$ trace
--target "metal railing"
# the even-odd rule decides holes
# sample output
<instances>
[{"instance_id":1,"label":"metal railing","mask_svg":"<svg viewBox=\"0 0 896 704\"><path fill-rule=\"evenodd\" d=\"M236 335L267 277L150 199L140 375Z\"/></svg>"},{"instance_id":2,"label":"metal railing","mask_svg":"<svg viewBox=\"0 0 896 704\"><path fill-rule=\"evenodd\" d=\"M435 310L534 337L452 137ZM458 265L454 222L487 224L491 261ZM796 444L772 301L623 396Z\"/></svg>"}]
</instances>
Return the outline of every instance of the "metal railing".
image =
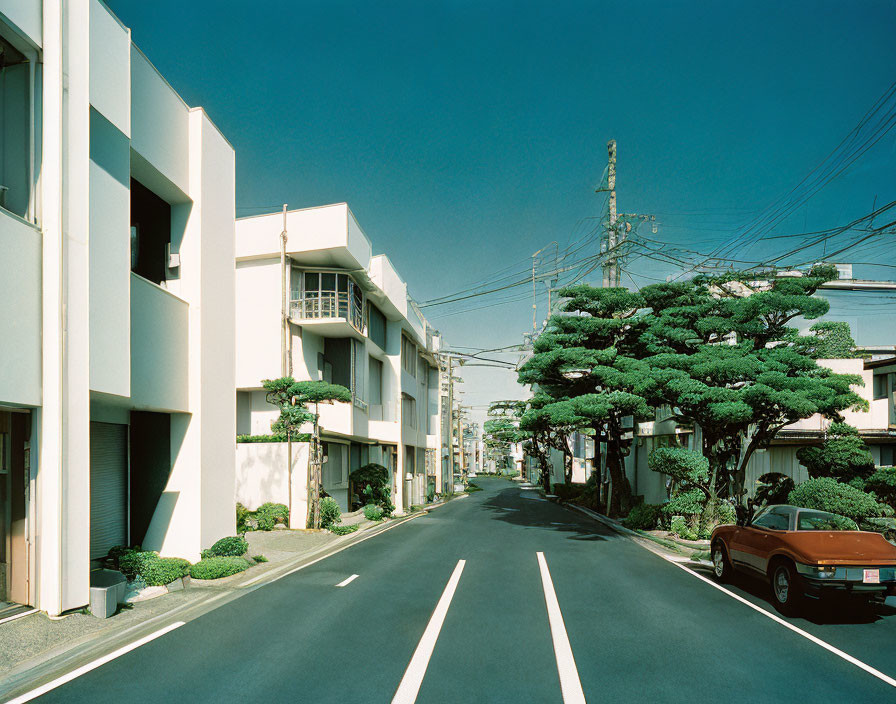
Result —
<instances>
[{"instance_id":1,"label":"metal railing","mask_svg":"<svg viewBox=\"0 0 896 704\"><path fill-rule=\"evenodd\" d=\"M301 298L291 300L290 317L297 319L317 319L344 318L359 332L364 333L363 313L356 300L346 292L324 291L308 294Z\"/></svg>"}]
</instances>

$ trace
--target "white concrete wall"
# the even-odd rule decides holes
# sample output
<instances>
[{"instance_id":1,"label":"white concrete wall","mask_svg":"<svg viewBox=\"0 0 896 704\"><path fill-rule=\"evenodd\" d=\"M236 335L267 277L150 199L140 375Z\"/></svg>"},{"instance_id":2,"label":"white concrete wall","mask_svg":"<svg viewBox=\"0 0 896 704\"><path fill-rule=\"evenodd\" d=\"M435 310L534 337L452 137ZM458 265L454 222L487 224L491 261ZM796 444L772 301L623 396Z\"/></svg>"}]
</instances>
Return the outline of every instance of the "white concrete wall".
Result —
<instances>
[{"instance_id":1,"label":"white concrete wall","mask_svg":"<svg viewBox=\"0 0 896 704\"><path fill-rule=\"evenodd\" d=\"M873 370L864 370L864 359L819 359L818 364L840 374L847 374L861 376L865 386L854 386L853 391L869 402L870 411L855 411L847 410L843 412L845 422L861 430L882 430L887 428L888 423L885 398L882 403L873 401ZM822 418L818 413L810 417L787 426L785 430L824 430L830 422Z\"/></svg>"},{"instance_id":2,"label":"white concrete wall","mask_svg":"<svg viewBox=\"0 0 896 704\"><path fill-rule=\"evenodd\" d=\"M41 402L41 233L33 227L0 210L0 313L0 359L2 363L0 370L0 402L39 406Z\"/></svg>"},{"instance_id":3,"label":"white concrete wall","mask_svg":"<svg viewBox=\"0 0 896 704\"><path fill-rule=\"evenodd\" d=\"M279 377L281 369L280 354L280 318L281 304L279 259L236 262L235 282L236 290L236 388L260 388L262 379Z\"/></svg>"},{"instance_id":4,"label":"white concrete wall","mask_svg":"<svg viewBox=\"0 0 896 704\"><path fill-rule=\"evenodd\" d=\"M34 46L38 47L42 46L42 36L43 28L41 3L34 0L0 0L0 14L4 15Z\"/></svg>"},{"instance_id":5,"label":"white concrete wall","mask_svg":"<svg viewBox=\"0 0 896 704\"><path fill-rule=\"evenodd\" d=\"M131 69L130 60L131 48L130 31L98 0L91 0L89 11L90 52L89 56L90 74L90 104L126 136L130 137L131 121Z\"/></svg>"},{"instance_id":6,"label":"white concrete wall","mask_svg":"<svg viewBox=\"0 0 896 704\"><path fill-rule=\"evenodd\" d=\"M236 451L235 500L253 511L266 502L282 503L289 506L289 486L287 464L288 448L287 443L238 443ZM290 529L304 529L307 514L309 443L292 443L292 505L290 513Z\"/></svg>"},{"instance_id":7,"label":"white concrete wall","mask_svg":"<svg viewBox=\"0 0 896 704\"><path fill-rule=\"evenodd\" d=\"M134 409L170 412L190 412L191 406L189 376L189 304L151 282L130 272L131 325L130 330L131 403Z\"/></svg>"}]
</instances>

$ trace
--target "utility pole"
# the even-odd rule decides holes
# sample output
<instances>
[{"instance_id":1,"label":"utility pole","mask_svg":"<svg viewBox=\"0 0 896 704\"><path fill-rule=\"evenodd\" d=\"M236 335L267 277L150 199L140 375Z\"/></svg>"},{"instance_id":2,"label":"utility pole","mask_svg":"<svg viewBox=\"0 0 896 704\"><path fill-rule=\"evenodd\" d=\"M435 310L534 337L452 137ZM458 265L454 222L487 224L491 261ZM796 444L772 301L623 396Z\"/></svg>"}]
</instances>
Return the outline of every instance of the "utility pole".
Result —
<instances>
[{"instance_id":1,"label":"utility pole","mask_svg":"<svg viewBox=\"0 0 896 704\"><path fill-rule=\"evenodd\" d=\"M287 204L283 204L283 228L280 236L281 242L281 338L281 376L286 378L290 373L291 361L288 354L288 342L290 333L289 326L289 315L288 306L289 284L286 251L287 243Z\"/></svg>"},{"instance_id":2,"label":"utility pole","mask_svg":"<svg viewBox=\"0 0 896 704\"><path fill-rule=\"evenodd\" d=\"M448 419L448 467L449 473L448 480L451 494L454 490L454 453L453 430L453 387L452 364L452 357L446 354L447 362L448 396ZM443 494L449 491L448 487L443 487Z\"/></svg>"},{"instance_id":3,"label":"utility pole","mask_svg":"<svg viewBox=\"0 0 896 704\"><path fill-rule=\"evenodd\" d=\"M608 170L609 212L606 243L608 257L603 264L603 287L612 287L618 285L618 277L616 253L617 241L617 232L616 228L617 220L616 185L616 161L617 149L615 140L610 140L607 145L608 151Z\"/></svg>"}]
</instances>

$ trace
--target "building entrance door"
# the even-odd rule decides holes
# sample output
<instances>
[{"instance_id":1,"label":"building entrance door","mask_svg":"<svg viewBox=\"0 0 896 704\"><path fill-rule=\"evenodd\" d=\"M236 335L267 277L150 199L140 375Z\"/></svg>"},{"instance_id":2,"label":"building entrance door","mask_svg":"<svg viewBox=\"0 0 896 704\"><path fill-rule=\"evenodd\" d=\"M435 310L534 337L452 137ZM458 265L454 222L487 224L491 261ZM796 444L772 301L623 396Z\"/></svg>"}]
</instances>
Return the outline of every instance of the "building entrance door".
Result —
<instances>
[{"instance_id":1,"label":"building entrance door","mask_svg":"<svg viewBox=\"0 0 896 704\"><path fill-rule=\"evenodd\" d=\"M28 492L30 485L30 435L31 421L30 412L15 412L0 410L0 600L29 605L32 600L30 590L30 556L27 520Z\"/></svg>"}]
</instances>

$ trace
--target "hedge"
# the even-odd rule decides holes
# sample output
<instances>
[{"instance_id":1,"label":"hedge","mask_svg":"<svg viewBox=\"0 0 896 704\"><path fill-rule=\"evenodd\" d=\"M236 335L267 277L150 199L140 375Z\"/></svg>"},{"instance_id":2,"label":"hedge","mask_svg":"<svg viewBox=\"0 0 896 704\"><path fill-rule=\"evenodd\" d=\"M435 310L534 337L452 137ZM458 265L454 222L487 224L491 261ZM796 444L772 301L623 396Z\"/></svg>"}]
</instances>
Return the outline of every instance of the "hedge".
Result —
<instances>
[{"instance_id":1,"label":"hedge","mask_svg":"<svg viewBox=\"0 0 896 704\"><path fill-rule=\"evenodd\" d=\"M330 497L322 497L319 502L320 518L321 527L327 529L341 522L341 512L337 502Z\"/></svg>"},{"instance_id":2,"label":"hedge","mask_svg":"<svg viewBox=\"0 0 896 704\"><path fill-rule=\"evenodd\" d=\"M876 500L874 495L866 493L854 487L829 477L821 477L804 482L791 491L788 497L788 503L796 506L824 511L848 517L859 523L864 518L884 516L887 510Z\"/></svg>"},{"instance_id":3,"label":"hedge","mask_svg":"<svg viewBox=\"0 0 896 704\"><path fill-rule=\"evenodd\" d=\"M663 506L651 504L641 503L632 508L628 516L621 522L627 527L634 530L653 530L657 528L663 516Z\"/></svg>"},{"instance_id":4,"label":"hedge","mask_svg":"<svg viewBox=\"0 0 896 704\"><path fill-rule=\"evenodd\" d=\"M207 550L203 552L203 557L224 556L240 556L245 554L248 550L248 543L243 537L237 536L232 536L220 539Z\"/></svg>"},{"instance_id":5,"label":"hedge","mask_svg":"<svg viewBox=\"0 0 896 704\"><path fill-rule=\"evenodd\" d=\"M166 585L190 573L190 565L189 561L179 558L166 558L156 557L145 562L140 573L141 578L143 579L147 586L161 586Z\"/></svg>"},{"instance_id":6,"label":"hedge","mask_svg":"<svg viewBox=\"0 0 896 704\"><path fill-rule=\"evenodd\" d=\"M245 558L232 557L211 557L203 559L191 566L190 575L196 579L209 580L222 578L239 573L247 569L249 565Z\"/></svg>"},{"instance_id":7,"label":"hedge","mask_svg":"<svg viewBox=\"0 0 896 704\"><path fill-rule=\"evenodd\" d=\"M368 504L363 508L364 515L367 520L376 521L382 520L384 517L384 513L382 508L373 504Z\"/></svg>"},{"instance_id":8,"label":"hedge","mask_svg":"<svg viewBox=\"0 0 896 704\"><path fill-rule=\"evenodd\" d=\"M264 443L287 442L287 435L279 434L272 434L268 435L237 435L236 438L237 443ZM293 438L293 442L310 442L310 434L302 433Z\"/></svg>"},{"instance_id":9,"label":"hedge","mask_svg":"<svg viewBox=\"0 0 896 704\"><path fill-rule=\"evenodd\" d=\"M334 534L340 536L346 535L354 532L359 529L359 524L353 524L351 525L340 525L332 526L328 529Z\"/></svg>"}]
</instances>

